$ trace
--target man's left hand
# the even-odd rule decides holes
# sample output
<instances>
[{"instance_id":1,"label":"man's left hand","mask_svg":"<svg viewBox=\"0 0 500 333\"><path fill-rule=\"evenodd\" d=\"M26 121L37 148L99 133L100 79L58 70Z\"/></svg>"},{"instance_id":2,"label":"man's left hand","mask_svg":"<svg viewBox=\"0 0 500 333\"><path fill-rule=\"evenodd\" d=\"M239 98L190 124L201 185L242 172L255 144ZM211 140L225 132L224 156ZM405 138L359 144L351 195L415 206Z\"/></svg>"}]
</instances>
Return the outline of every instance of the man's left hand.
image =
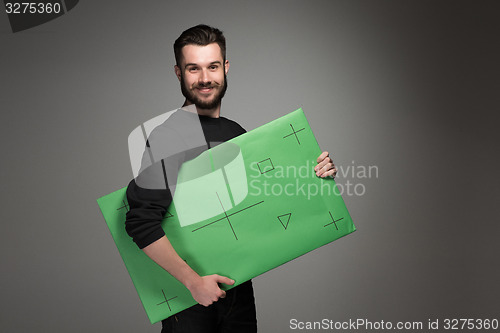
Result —
<instances>
[{"instance_id":1,"label":"man's left hand","mask_svg":"<svg viewBox=\"0 0 500 333\"><path fill-rule=\"evenodd\" d=\"M323 151L317 159L317 163L319 163L315 166L314 171L315 171L317 176L320 177L324 178L329 176L333 178L335 177L337 173L337 169L333 163L333 162L329 156L329 154L327 151Z\"/></svg>"}]
</instances>

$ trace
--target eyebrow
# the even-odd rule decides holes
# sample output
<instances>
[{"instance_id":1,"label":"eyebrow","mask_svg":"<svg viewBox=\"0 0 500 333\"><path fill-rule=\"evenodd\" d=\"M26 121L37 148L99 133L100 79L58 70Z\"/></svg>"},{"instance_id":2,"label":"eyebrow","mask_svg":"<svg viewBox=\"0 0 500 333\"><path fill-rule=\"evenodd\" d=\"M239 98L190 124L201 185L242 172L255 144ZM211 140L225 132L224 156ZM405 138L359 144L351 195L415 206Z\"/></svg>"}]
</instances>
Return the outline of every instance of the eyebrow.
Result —
<instances>
[{"instance_id":1,"label":"eyebrow","mask_svg":"<svg viewBox=\"0 0 500 333\"><path fill-rule=\"evenodd\" d=\"M198 64L194 63L187 63L185 66L186 69L189 66L199 66ZM221 65L223 64L219 61L214 61L209 64L210 65L218 64Z\"/></svg>"}]
</instances>

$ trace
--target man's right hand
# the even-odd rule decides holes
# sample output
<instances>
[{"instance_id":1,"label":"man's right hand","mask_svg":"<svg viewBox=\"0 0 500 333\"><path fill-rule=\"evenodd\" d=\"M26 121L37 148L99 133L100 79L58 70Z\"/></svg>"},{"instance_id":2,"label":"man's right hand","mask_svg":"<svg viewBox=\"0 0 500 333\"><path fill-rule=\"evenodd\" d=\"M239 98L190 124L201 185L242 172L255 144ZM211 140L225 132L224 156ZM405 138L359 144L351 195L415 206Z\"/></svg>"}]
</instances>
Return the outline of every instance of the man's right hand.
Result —
<instances>
[{"instance_id":1,"label":"man's right hand","mask_svg":"<svg viewBox=\"0 0 500 333\"><path fill-rule=\"evenodd\" d=\"M228 278L216 274L200 277L177 253L166 236L162 236L161 238L142 249L148 256L188 288L195 300L200 304L204 306L208 306L219 299L225 297L225 291L220 289L218 283L223 283L229 285L233 285L234 281Z\"/></svg>"},{"instance_id":2,"label":"man's right hand","mask_svg":"<svg viewBox=\"0 0 500 333\"><path fill-rule=\"evenodd\" d=\"M229 285L233 285L235 281L226 277L215 274L211 275L203 276L190 286L189 289L194 299L200 304L206 307L219 300L219 298L225 298L226 292L219 287L218 283L223 283Z\"/></svg>"}]
</instances>

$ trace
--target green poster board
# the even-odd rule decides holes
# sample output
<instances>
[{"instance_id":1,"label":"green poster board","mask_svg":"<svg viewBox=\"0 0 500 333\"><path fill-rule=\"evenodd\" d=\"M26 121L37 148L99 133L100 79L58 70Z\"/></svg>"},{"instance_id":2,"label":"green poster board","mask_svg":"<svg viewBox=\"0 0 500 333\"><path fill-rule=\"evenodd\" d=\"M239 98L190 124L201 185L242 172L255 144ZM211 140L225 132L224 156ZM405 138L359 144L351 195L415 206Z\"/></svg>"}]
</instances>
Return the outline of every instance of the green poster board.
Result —
<instances>
[{"instance_id":1,"label":"green poster board","mask_svg":"<svg viewBox=\"0 0 500 333\"><path fill-rule=\"evenodd\" d=\"M174 198L162 223L165 233L180 256L200 275L219 274L235 280L235 286L356 230L333 178L318 178L313 170L321 151L303 113L300 109L204 152L196 158L182 165ZM155 323L196 304L189 291L173 277L150 259L139 249L125 231L125 215L128 209L124 188L97 200L106 221L151 323Z\"/></svg>"}]
</instances>

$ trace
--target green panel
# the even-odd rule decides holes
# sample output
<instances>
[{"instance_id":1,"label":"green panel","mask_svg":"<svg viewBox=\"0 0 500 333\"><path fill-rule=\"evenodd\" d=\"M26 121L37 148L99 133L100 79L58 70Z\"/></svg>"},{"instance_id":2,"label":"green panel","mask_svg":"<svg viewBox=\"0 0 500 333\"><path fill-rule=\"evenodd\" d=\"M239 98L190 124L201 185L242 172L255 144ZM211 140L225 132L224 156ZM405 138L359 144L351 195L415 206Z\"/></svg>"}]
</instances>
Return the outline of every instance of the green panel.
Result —
<instances>
[{"instance_id":1,"label":"green panel","mask_svg":"<svg viewBox=\"0 0 500 333\"><path fill-rule=\"evenodd\" d=\"M348 234L356 230L333 179L317 177L312 170L321 151L301 109L300 109L202 153L199 157L183 164L174 197L174 201L169 208L162 225L168 238L181 257L200 275L219 274L236 280L235 286L308 252ZM187 289L167 272L146 256L133 242L124 229L125 215L128 208L124 188L98 199L98 203L139 295L151 323L155 323L189 307L196 303ZM203 161L210 164L210 168L200 167Z\"/></svg>"}]
</instances>

